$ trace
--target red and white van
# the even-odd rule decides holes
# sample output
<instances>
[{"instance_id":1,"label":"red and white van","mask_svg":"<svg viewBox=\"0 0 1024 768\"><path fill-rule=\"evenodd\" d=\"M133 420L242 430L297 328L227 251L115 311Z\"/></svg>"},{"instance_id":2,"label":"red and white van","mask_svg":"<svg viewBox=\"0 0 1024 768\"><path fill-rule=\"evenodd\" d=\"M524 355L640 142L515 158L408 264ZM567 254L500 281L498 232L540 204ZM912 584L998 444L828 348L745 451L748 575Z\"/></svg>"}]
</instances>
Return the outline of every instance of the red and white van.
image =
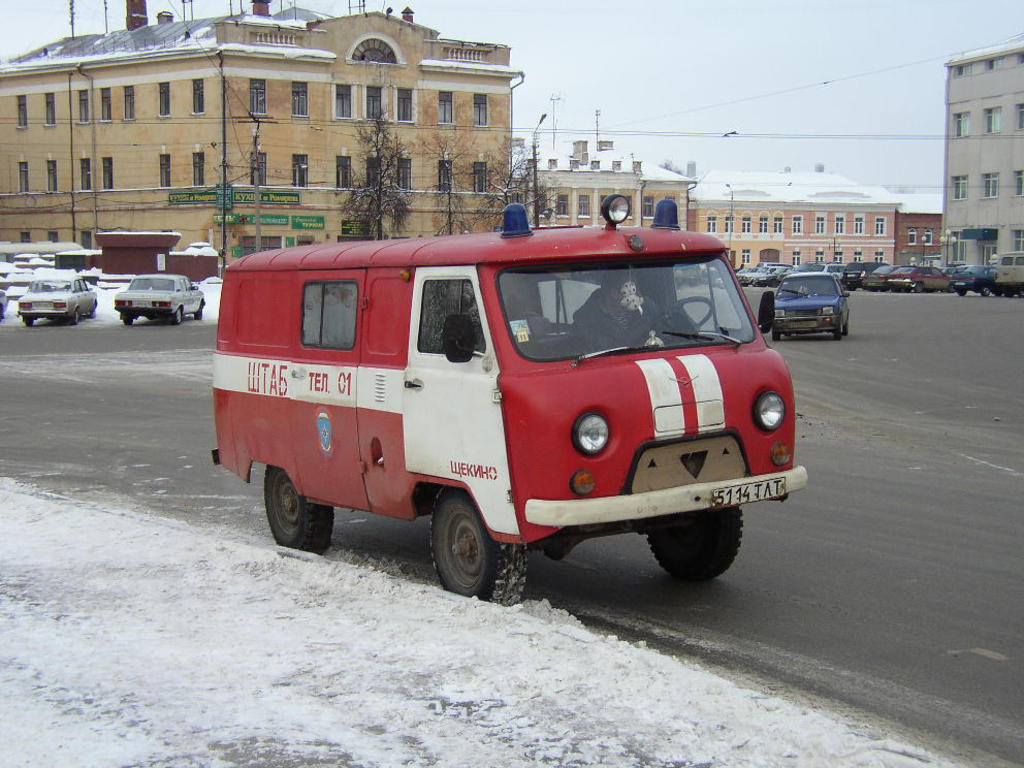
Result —
<instances>
[{"instance_id":1,"label":"red and white van","mask_svg":"<svg viewBox=\"0 0 1024 768\"><path fill-rule=\"evenodd\" d=\"M806 470L794 464L795 414L790 374L783 359L762 337L773 321L770 293L755 322L720 240L678 229L674 202L660 201L653 229L616 227L628 214L627 198L612 195L601 205L606 227L530 230L522 205L508 206L502 232L434 238L318 245L252 254L231 265L225 272L214 369L217 445L213 459L249 481L255 463L265 465L265 504L271 529L278 544L322 553L330 544L334 506L410 519L430 514L434 564L445 589L508 604L522 595L528 548L559 558L586 538L629 532L647 535L656 560L675 578L711 579L729 568L740 546L743 504L784 498L806 485Z\"/></svg>"}]
</instances>

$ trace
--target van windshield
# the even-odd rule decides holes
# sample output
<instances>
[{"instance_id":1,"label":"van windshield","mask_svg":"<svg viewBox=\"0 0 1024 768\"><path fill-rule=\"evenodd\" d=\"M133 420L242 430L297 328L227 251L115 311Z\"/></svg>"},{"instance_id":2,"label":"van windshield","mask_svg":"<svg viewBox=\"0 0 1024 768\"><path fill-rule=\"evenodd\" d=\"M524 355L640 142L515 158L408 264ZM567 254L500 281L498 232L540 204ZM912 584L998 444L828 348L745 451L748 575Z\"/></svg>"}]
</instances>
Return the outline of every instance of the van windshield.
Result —
<instances>
[{"instance_id":1,"label":"van windshield","mask_svg":"<svg viewBox=\"0 0 1024 768\"><path fill-rule=\"evenodd\" d=\"M753 326L728 264L719 259L691 260L684 261L562 265L540 268L516 268L502 271L498 283L508 330L519 352L529 359L541 361L568 359L605 352L642 350L649 347L677 348L751 342L755 337Z\"/></svg>"}]
</instances>

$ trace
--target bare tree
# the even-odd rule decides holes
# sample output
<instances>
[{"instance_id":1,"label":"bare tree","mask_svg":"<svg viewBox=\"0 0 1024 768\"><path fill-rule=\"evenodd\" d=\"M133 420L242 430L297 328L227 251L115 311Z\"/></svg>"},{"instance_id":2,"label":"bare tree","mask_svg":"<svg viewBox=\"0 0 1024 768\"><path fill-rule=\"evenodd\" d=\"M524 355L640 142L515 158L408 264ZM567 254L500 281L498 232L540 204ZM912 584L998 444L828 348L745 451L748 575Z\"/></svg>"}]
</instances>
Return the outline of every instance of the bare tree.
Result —
<instances>
[{"instance_id":1,"label":"bare tree","mask_svg":"<svg viewBox=\"0 0 1024 768\"><path fill-rule=\"evenodd\" d=\"M357 137L365 158L365 166L362 173L355 178L356 183L343 204L343 210L355 220L360 222L364 230L377 240L383 239L388 235L400 232L410 212L411 185L408 178L403 178L403 162L407 156L406 149L386 118L378 117L369 124L358 129Z\"/></svg>"},{"instance_id":2,"label":"bare tree","mask_svg":"<svg viewBox=\"0 0 1024 768\"><path fill-rule=\"evenodd\" d=\"M551 192L544 181L536 175L536 192L534 186L535 178L532 155L522 144L519 145L506 145L507 152L504 156L494 155L488 159L489 176L486 191L477 201L475 212L478 219L489 229L502 224L502 212L508 204L516 202L525 204L530 211L535 205L542 214L552 209Z\"/></svg>"}]
</instances>

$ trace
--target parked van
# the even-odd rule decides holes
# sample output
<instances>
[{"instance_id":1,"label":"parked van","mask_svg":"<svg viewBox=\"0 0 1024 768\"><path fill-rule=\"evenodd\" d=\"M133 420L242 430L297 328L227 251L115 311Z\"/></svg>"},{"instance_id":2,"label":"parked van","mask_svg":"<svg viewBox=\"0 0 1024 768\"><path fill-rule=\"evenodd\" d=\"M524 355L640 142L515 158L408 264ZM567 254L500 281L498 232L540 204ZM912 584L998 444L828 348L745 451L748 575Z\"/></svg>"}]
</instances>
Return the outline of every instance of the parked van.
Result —
<instances>
[{"instance_id":1,"label":"parked van","mask_svg":"<svg viewBox=\"0 0 1024 768\"><path fill-rule=\"evenodd\" d=\"M456 593L508 604L521 599L528 550L537 549L558 560L587 538L630 532L646 535L656 560L675 578L710 580L729 568L740 547L743 504L782 499L806 486L807 471L794 463L795 413L790 373L781 356L764 342L774 316L773 295L767 292L755 322L719 239L678 229L674 201L660 201L653 229L617 228L630 212L626 197L610 196L601 203L606 227L530 230L523 205L508 206L502 232L421 239L316 245L251 254L228 267L224 277L213 382L217 439L214 460L249 481L256 463L264 465L264 499L271 531L280 545L322 553L331 542L334 506L408 519L430 514L432 558L442 586Z\"/></svg>"},{"instance_id":2,"label":"parked van","mask_svg":"<svg viewBox=\"0 0 1024 768\"><path fill-rule=\"evenodd\" d=\"M993 293L1009 297L1024 295L1024 252L1012 252L998 256L996 264L997 268Z\"/></svg>"}]
</instances>

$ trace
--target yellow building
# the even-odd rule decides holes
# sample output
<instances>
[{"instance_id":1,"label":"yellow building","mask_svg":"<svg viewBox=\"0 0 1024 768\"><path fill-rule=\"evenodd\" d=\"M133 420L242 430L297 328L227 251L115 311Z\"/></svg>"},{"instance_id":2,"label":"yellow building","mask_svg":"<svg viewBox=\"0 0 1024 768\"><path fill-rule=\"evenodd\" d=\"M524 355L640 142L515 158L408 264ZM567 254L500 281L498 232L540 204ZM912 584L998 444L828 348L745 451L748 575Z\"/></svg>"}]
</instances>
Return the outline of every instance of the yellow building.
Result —
<instances>
[{"instance_id":1,"label":"yellow building","mask_svg":"<svg viewBox=\"0 0 1024 768\"><path fill-rule=\"evenodd\" d=\"M144 0L128 0L128 30L63 39L36 51L6 60L0 68L0 98L6 118L0 124L3 171L0 175L0 241L73 240L92 248L94 233L106 230L177 230L183 242L208 241L231 258L255 248L258 231L264 248L367 236L347 210L350 188L360 186L376 167L360 134L382 117L402 146L396 174L409 199L410 212L401 230L385 223L385 237L427 236L452 228L457 207L459 229L490 229L494 222L473 214L484 208L508 163L512 70L508 46L443 39L433 30L414 22L408 7L400 16L373 12L332 18L295 8L270 17L266 1L256 0L249 15L178 21L165 11L149 25Z\"/></svg>"}]
</instances>

